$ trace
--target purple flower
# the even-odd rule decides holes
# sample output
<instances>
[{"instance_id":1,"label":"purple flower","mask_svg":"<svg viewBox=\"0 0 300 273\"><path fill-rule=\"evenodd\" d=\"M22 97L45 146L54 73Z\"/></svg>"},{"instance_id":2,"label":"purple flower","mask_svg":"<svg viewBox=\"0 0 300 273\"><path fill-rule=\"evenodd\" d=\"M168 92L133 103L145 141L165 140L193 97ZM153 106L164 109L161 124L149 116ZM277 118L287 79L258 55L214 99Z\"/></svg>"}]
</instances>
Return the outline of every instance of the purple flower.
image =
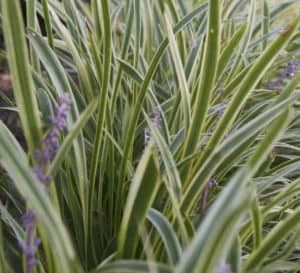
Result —
<instances>
[{"instance_id":1,"label":"purple flower","mask_svg":"<svg viewBox=\"0 0 300 273\"><path fill-rule=\"evenodd\" d=\"M43 149L35 151L35 158L38 162L38 166L34 170L37 177L39 181L44 182L49 182L50 178L45 175L45 169L47 164L53 160L56 154L59 147L59 138L60 132L65 126L67 115L70 110L71 99L70 99L70 95L66 94L58 98L58 106L55 107L55 117L49 117L50 122L52 126L49 131L45 137L42 141Z\"/></svg>"},{"instance_id":2,"label":"purple flower","mask_svg":"<svg viewBox=\"0 0 300 273\"><path fill-rule=\"evenodd\" d=\"M50 117L49 119L51 123L56 129L60 130L64 129L65 125L66 118L69 111L70 110L71 100L70 96L67 94L64 95L58 98L58 103L59 103L57 107L55 107L55 111L56 115L54 117Z\"/></svg>"},{"instance_id":3,"label":"purple flower","mask_svg":"<svg viewBox=\"0 0 300 273\"><path fill-rule=\"evenodd\" d=\"M231 269L231 266L229 264L224 261L223 261L221 262L220 262L217 268L217 271L215 272L220 273L233 273Z\"/></svg>"},{"instance_id":4,"label":"purple flower","mask_svg":"<svg viewBox=\"0 0 300 273\"><path fill-rule=\"evenodd\" d=\"M51 176L46 175L43 166L36 166L38 167L34 167L33 170L37 178L40 182L42 182L43 185L47 185L51 180Z\"/></svg>"},{"instance_id":5,"label":"purple flower","mask_svg":"<svg viewBox=\"0 0 300 273\"><path fill-rule=\"evenodd\" d=\"M212 177L209 181L209 185L212 186L218 186L218 182L213 178Z\"/></svg>"},{"instance_id":6,"label":"purple flower","mask_svg":"<svg viewBox=\"0 0 300 273\"><path fill-rule=\"evenodd\" d=\"M203 192L202 190L201 199L201 208L200 206L201 213L204 213L206 206L208 194L208 191L210 187L214 187L218 186L218 182L213 178L210 178L209 182L208 182L204 188Z\"/></svg>"},{"instance_id":7,"label":"purple flower","mask_svg":"<svg viewBox=\"0 0 300 273\"><path fill-rule=\"evenodd\" d=\"M49 163L53 160L56 154L59 147L59 139L60 131L64 129L68 112L70 111L71 100L69 95L66 94L58 98L58 106L55 107L55 116L49 118L50 122L52 126L49 131L41 142L42 146L42 149L36 150L34 154L34 157L37 162L37 166L33 167L33 171L36 177L43 187L43 189L47 192L48 187L52 177L46 174L46 168ZM33 266L37 264L37 260L35 258L35 253L40 243L40 238L34 239L34 233L36 222L36 217L33 211L34 210L30 210L22 216L23 227L27 230L27 238L26 242L19 242L19 244L26 257L27 264L26 273L33 273Z\"/></svg>"},{"instance_id":8,"label":"purple flower","mask_svg":"<svg viewBox=\"0 0 300 273\"><path fill-rule=\"evenodd\" d=\"M28 228L29 229L34 227L36 219L36 217L33 211L31 210L30 210L24 214L21 219L22 219L22 223L24 228Z\"/></svg>"},{"instance_id":9,"label":"purple flower","mask_svg":"<svg viewBox=\"0 0 300 273\"><path fill-rule=\"evenodd\" d=\"M279 79L275 80L271 82L267 85L267 89L271 90L275 90L283 84L283 80L282 79Z\"/></svg>"},{"instance_id":10,"label":"purple flower","mask_svg":"<svg viewBox=\"0 0 300 273\"><path fill-rule=\"evenodd\" d=\"M36 222L36 218L34 212L30 210L22 216L22 221L23 227L27 229L27 235L26 242L20 241L19 240L19 245L26 257L27 265L26 272L28 273L32 273L33 271L33 266L37 264L37 260L35 258L35 254L36 250L40 243L40 239L35 239L34 236L34 231Z\"/></svg>"},{"instance_id":11,"label":"purple flower","mask_svg":"<svg viewBox=\"0 0 300 273\"><path fill-rule=\"evenodd\" d=\"M300 68L300 64L298 62L294 57L293 59L289 61L287 66L276 74L276 79L271 82L267 85L267 88L270 90L275 90L279 88L283 85L284 81L284 80L292 78Z\"/></svg>"}]
</instances>

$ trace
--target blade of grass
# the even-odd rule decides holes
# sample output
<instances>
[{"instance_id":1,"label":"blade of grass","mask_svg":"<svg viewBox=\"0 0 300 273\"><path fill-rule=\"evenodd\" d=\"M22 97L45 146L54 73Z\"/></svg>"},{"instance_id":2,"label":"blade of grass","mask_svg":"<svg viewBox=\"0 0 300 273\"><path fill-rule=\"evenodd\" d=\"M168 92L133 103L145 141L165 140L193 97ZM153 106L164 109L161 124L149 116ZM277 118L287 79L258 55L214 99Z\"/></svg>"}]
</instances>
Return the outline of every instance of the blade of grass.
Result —
<instances>
[{"instance_id":1,"label":"blade of grass","mask_svg":"<svg viewBox=\"0 0 300 273\"><path fill-rule=\"evenodd\" d=\"M165 247L168 254L169 261L172 265L176 265L179 261L179 259L182 253L182 249L179 241L176 234L171 225L164 216L163 214L162 214L158 211L154 209L150 209L147 216L148 219L152 224L158 232L163 242Z\"/></svg>"},{"instance_id":2,"label":"blade of grass","mask_svg":"<svg viewBox=\"0 0 300 273\"><path fill-rule=\"evenodd\" d=\"M150 273L154 272L159 273L169 273L173 272L172 268L168 266L161 264L150 262L141 261L129 260L120 260L115 262L109 263L98 268L92 271L92 273Z\"/></svg>"},{"instance_id":3,"label":"blade of grass","mask_svg":"<svg viewBox=\"0 0 300 273\"><path fill-rule=\"evenodd\" d=\"M269 3L265 0L263 2L263 13L262 30L262 35L264 36L268 34L269 34L270 16L269 8L268 4ZM267 46L267 40L264 40L263 43L263 48L264 50Z\"/></svg>"},{"instance_id":4,"label":"blade of grass","mask_svg":"<svg viewBox=\"0 0 300 273\"><path fill-rule=\"evenodd\" d=\"M259 269L270 253L271 254L281 241L293 231L299 228L300 209L299 208L288 216L278 224L276 226L266 237L261 243L259 247L255 251L251 253L247 260L245 262L241 271L242 272L247 272L252 269Z\"/></svg>"},{"instance_id":5,"label":"blade of grass","mask_svg":"<svg viewBox=\"0 0 300 273\"><path fill-rule=\"evenodd\" d=\"M210 209L202 223L198 229L191 243L184 252L179 263L175 269L175 273L195 273L213 272L213 267L217 262L222 251L232 244L233 239L236 234L239 222L249 204L249 192L245 190L245 187L247 180L249 174L245 171L239 171L231 180L231 181L219 196ZM227 203L227 207L223 205Z\"/></svg>"},{"instance_id":6,"label":"blade of grass","mask_svg":"<svg viewBox=\"0 0 300 273\"><path fill-rule=\"evenodd\" d=\"M46 30L47 34L48 42L51 48L55 47L54 46L54 43L52 31L52 27L50 17L48 5L48 1L46 0L42 0L43 12L45 22Z\"/></svg>"},{"instance_id":7,"label":"blade of grass","mask_svg":"<svg viewBox=\"0 0 300 273\"><path fill-rule=\"evenodd\" d=\"M100 2L102 3L101 8L104 25L104 34L103 32L105 42L104 47L104 68L105 66L102 85L102 93L99 97L99 104L98 108L99 110L98 114L96 132L95 137L94 144L90 175L91 187L92 189L95 182L96 174L101 143L101 137L103 133L103 129L106 110L107 104L107 96L109 88L110 76L111 68L110 70L111 62L112 45L111 42L111 26L109 14L109 1L103 0Z\"/></svg>"},{"instance_id":8,"label":"blade of grass","mask_svg":"<svg viewBox=\"0 0 300 273\"><path fill-rule=\"evenodd\" d=\"M155 147L153 142L150 142L143 155L136 170L128 195L119 234L118 252L119 258L134 258L138 242L138 236L141 232L148 212L155 197L158 188L159 176L159 167L157 159L154 153Z\"/></svg>"},{"instance_id":9,"label":"blade of grass","mask_svg":"<svg viewBox=\"0 0 300 273\"><path fill-rule=\"evenodd\" d=\"M155 141L161 154L166 170L167 175L169 179L165 180L167 189L172 202L172 206L175 218L178 224L180 233L182 238L182 244L185 245L188 243L189 239L188 233L184 222L184 218L180 210L179 204L179 200L181 199L182 192L182 188L180 176L171 152L168 147L166 143L160 134L157 128L152 123L149 118L145 115L148 125L152 132Z\"/></svg>"},{"instance_id":10,"label":"blade of grass","mask_svg":"<svg viewBox=\"0 0 300 273\"><path fill-rule=\"evenodd\" d=\"M207 37L202 66L200 79L199 88L197 92L190 128L188 129L187 138L184 145L183 157L187 155L192 153L196 147L199 140L199 137L203 129L204 122L206 118L207 113L213 87L215 83L216 74L217 70L217 64L219 56L220 34L221 29L220 6L220 2L216 0L211 0L213 1L209 1L209 15L207 33Z\"/></svg>"},{"instance_id":11,"label":"blade of grass","mask_svg":"<svg viewBox=\"0 0 300 273\"><path fill-rule=\"evenodd\" d=\"M36 0L28 0L26 6L26 10L27 28L30 29L37 30L37 21L36 4L37 6ZM30 44L28 49L30 57L31 63L33 67L36 71L40 71L40 65L37 57L31 45Z\"/></svg>"},{"instance_id":12,"label":"blade of grass","mask_svg":"<svg viewBox=\"0 0 300 273\"><path fill-rule=\"evenodd\" d=\"M173 33L171 25L169 21L167 13L165 13L165 21L170 48L173 62L174 62L176 72L179 83L179 87L181 95L182 106L184 119L184 127L186 131L188 130L190 126L191 114L190 95L188 86L184 71L184 70L180 57L179 51L177 46L175 37Z\"/></svg>"},{"instance_id":13,"label":"blade of grass","mask_svg":"<svg viewBox=\"0 0 300 273\"><path fill-rule=\"evenodd\" d=\"M218 68L217 73L218 77L221 76L221 75L226 67L227 64L230 59L235 52L236 48L241 40L247 29L248 25L247 21L246 23L242 24L240 27L233 36L221 53L220 56L218 64Z\"/></svg>"},{"instance_id":14,"label":"blade of grass","mask_svg":"<svg viewBox=\"0 0 300 273\"><path fill-rule=\"evenodd\" d=\"M231 67L231 71L229 73L228 79L231 79L233 75L236 75L236 73L242 66L243 61L249 45L253 32L256 16L256 0L251 0L248 17L247 19L248 25L247 30L241 42L241 46L238 48L235 60Z\"/></svg>"},{"instance_id":15,"label":"blade of grass","mask_svg":"<svg viewBox=\"0 0 300 273\"><path fill-rule=\"evenodd\" d=\"M3 0L2 3L3 27L7 51L8 59L13 80L14 94L18 107L20 113L20 117L24 133L29 150L29 153L32 155L39 144L41 137L41 124L39 116L39 112L29 67L28 59L28 55L26 47L24 30L23 28L19 3L18 1Z\"/></svg>"}]
</instances>

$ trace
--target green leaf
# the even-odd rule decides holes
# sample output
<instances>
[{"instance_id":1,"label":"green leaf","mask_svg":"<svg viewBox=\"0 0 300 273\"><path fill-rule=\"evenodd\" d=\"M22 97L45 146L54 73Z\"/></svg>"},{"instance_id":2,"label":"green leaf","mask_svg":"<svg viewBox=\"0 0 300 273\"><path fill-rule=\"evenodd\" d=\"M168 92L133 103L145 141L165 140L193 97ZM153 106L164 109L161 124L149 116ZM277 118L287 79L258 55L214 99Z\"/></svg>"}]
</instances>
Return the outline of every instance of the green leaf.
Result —
<instances>
[{"instance_id":1,"label":"green leaf","mask_svg":"<svg viewBox=\"0 0 300 273\"><path fill-rule=\"evenodd\" d=\"M59 61L58 57L55 53L49 46L43 38L39 34L32 31L29 37L32 45L37 55L44 65L52 81L52 83L58 95L62 95L67 92L72 98L72 91L65 69ZM75 108L77 108L75 103ZM76 117L73 118L76 119Z\"/></svg>"},{"instance_id":2,"label":"green leaf","mask_svg":"<svg viewBox=\"0 0 300 273\"><path fill-rule=\"evenodd\" d=\"M165 14L165 21L170 48L172 59L174 63L177 76L179 84L180 94L181 94L182 108L184 120L184 127L186 131L187 131L190 125L191 119L191 113L190 94L188 84L186 79L182 62L180 58L180 54L179 51L173 31L170 23L167 14Z\"/></svg>"},{"instance_id":3,"label":"green leaf","mask_svg":"<svg viewBox=\"0 0 300 273\"><path fill-rule=\"evenodd\" d=\"M180 176L174 159L172 153L163 137L162 136L159 131L147 116L146 115L147 124L148 122L149 127L153 133L153 137L156 143L161 154L162 159L163 163L165 166L166 172L169 179L168 184L169 182L170 191L172 191L171 195L172 195L176 198L175 201L181 200L180 199L182 195L182 184Z\"/></svg>"},{"instance_id":4,"label":"green leaf","mask_svg":"<svg viewBox=\"0 0 300 273\"><path fill-rule=\"evenodd\" d=\"M22 18L18 1L4 0L2 3L3 27L10 70L13 79L14 95L19 109L21 122L28 147L31 154L33 153L39 144L41 133L41 125L38 107L28 61L29 58L26 46L24 30L22 22Z\"/></svg>"},{"instance_id":5,"label":"green leaf","mask_svg":"<svg viewBox=\"0 0 300 273\"><path fill-rule=\"evenodd\" d=\"M125 61L121 59L117 60L120 62L120 68L127 74L135 81L139 84L141 84L143 80L143 76L133 67L128 63Z\"/></svg>"},{"instance_id":6,"label":"green leaf","mask_svg":"<svg viewBox=\"0 0 300 273\"><path fill-rule=\"evenodd\" d=\"M199 60L201 53L201 49L203 45L203 35L201 35L196 39L194 47L190 50L190 51L187 62L185 66L185 75L188 80L188 82L189 84L191 80L194 75L197 65L196 65L198 60Z\"/></svg>"},{"instance_id":7,"label":"green leaf","mask_svg":"<svg viewBox=\"0 0 300 273\"><path fill-rule=\"evenodd\" d=\"M184 149L183 156L185 156L192 153L196 147L199 140L199 137L203 129L204 124L208 108L216 78L218 60L219 58L220 39L221 29L221 2L217 0L209 1L209 15L207 31L207 36L206 45L204 51L203 63L201 69L199 88L196 94L196 99L194 106L191 124L190 128L188 130L187 138L184 144Z\"/></svg>"},{"instance_id":8,"label":"green leaf","mask_svg":"<svg viewBox=\"0 0 300 273\"><path fill-rule=\"evenodd\" d=\"M76 40L72 34L72 29L74 34L73 23L66 13L70 11L68 9L61 17L67 20L68 25L73 27L69 31L58 16L59 11L55 12L51 7L50 10L54 24L58 32L60 32L66 44L66 50L71 54L73 62L75 63L77 70L78 76L80 80L80 84L82 85L82 90L84 91L84 95L86 99L93 98L93 94L95 94L94 90L92 90L92 85L90 81L90 69L93 65L93 61L88 67L86 64L86 59L81 56L83 54L89 54L86 52L81 52L77 49L75 44ZM75 36L79 35L78 34L78 30L77 28ZM68 1L71 3L73 2Z\"/></svg>"},{"instance_id":9,"label":"green leaf","mask_svg":"<svg viewBox=\"0 0 300 273\"><path fill-rule=\"evenodd\" d=\"M262 211L264 216L266 216L274 207L279 205L285 201L293 198L293 196L298 194L300 190L300 178L299 178L289 184L278 194L264 207Z\"/></svg>"},{"instance_id":10,"label":"green leaf","mask_svg":"<svg viewBox=\"0 0 300 273\"><path fill-rule=\"evenodd\" d=\"M68 119L67 124L69 130L77 120L79 115L78 110L78 106L75 99L68 77L62 65L59 61L58 57L41 36L36 33L31 33L30 38L32 44L35 50L37 55L43 63L51 79L56 91L59 96L63 95L64 93L68 93L72 100L71 112L70 119ZM77 166L76 170L78 178L81 182L81 186L82 186L87 176L86 164L85 159L85 153L83 137L80 135L73 143Z\"/></svg>"},{"instance_id":11,"label":"green leaf","mask_svg":"<svg viewBox=\"0 0 300 273\"><path fill-rule=\"evenodd\" d=\"M250 0L249 9L247 20L248 26L246 30L246 32L242 40L241 41L241 45L237 50L236 57L233 64L231 66L231 70L229 73L228 79L231 79L232 76L236 74L236 71L240 70L241 65L243 61L244 57L247 52L248 47L251 39L255 22L256 16L256 0Z\"/></svg>"},{"instance_id":12,"label":"green leaf","mask_svg":"<svg viewBox=\"0 0 300 273\"><path fill-rule=\"evenodd\" d=\"M104 49L104 59L103 66L105 67L103 77L101 89L101 94L99 97L99 103L98 107L99 111L98 114L96 131L95 136L93 149L93 153L91 165L90 179L92 184L92 189L95 182L99 156L102 140L102 136L107 106L108 95L110 80L111 69L112 49L111 24L110 19L109 4L109 0L101 0L101 18L103 18L103 29Z\"/></svg>"},{"instance_id":13,"label":"green leaf","mask_svg":"<svg viewBox=\"0 0 300 273\"><path fill-rule=\"evenodd\" d=\"M248 161L249 168L253 170L255 173L268 155L268 153L271 148L273 143L278 139L280 135L286 128L291 116L291 112L289 108L284 108L284 110L282 114L274 121L268 129L266 133L266 134L262 140L258 145L254 152L251 156Z\"/></svg>"},{"instance_id":14,"label":"green leaf","mask_svg":"<svg viewBox=\"0 0 300 273\"><path fill-rule=\"evenodd\" d=\"M235 52L238 45L246 31L248 26L247 22L243 24L240 27L233 36L221 53L219 60L218 65L217 75L220 76L222 76L221 75L226 67L226 66L230 60L230 59Z\"/></svg>"},{"instance_id":15,"label":"green leaf","mask_svg":"<svg viewBox=\"0 0 300 273\"><path fill-rule=\"evenodd\" d=\"M179 205L179 201L182 195L182 185L180 176L174 159L170 150L165 141L155 126L146 115L147 122L153 134L154 139L156 143L161 154L162 160L165 167L168 179L163 179L166 183L166 187L172 202L173 210L175 217L178 222L180 233L181 231L182 240L185 245L188 241L188 235L185 223L184 222L184 218L180 209Z\"/></svg>"},{"instance_id":16,"label":"green leaf","mask_svg":"<svg viewBox=\"0 0 300 273\"><path fill-rule=\"evenodd\" d=\"M297 273L299 270L299 262L297 261L293 262L291 261L277 260L277 261L271 264L267 265L260 269L256 269L248 271L246 272L251 273L267 273L282 272Z\"/></svg>"},{"instance_id":17,"label":"green leaf","mask_svg":"<svg viewBox=\"0 0 300 273\"><path fill-rule=\"evenodd\" d=\"M161 43L155 54L152 59L146 74L142 83L141 84L135 106L132 112L130 123L129 123L123 150L124 154L121 161L120 168L119 181L123 182L126 175L127 163L131 157L135 131L140 114L142 109L143 103L151 81L156 71L162 57L168 45L168 40L166 37ZM174 26L173 30L174 34L178 33L180 31L198 15L205 11L208 5L205 3L184 17ZM122 200L123 190L121 186L118 195L118 200Z\"/></svg>"},{"instance_id":18,"label":"green leaf","mask_svg":"<svg viewBox=\"0 0 300 273\"><path fill-rule=\"evenodd\" d=\"M134 1L132 0L131 1L128 12L127 11L126 24L126 29L124 37L122 43L122 45L120 57L121 60L125 59L128 49L130 45L130 40L134 15L133 17L134 7ZM117 69L115 82L114 84L112 93L111 106L112 115L114 116L115 112L116 103L119 93L119 88L121 83L122 77L122 70L121 64Z\"/></svg>"},{"instance_id":19,"label":"green leaf","mask_svg":"<svg viewBox=\"0 0 300 273\"><path fill-rule=\"evenodd\" d=\"M299 208L291 214L279 222L268 234L257 249L251 253L245 262L241 271L242 272L246 272L255 269L259 270L266 259L276 248L284 238L289 235L293 231L299 229L300 210Z\"/></svg>"},{"instance_id":20,"label":"green leaf","mask_svg":"<svg viewBox=\"0 0 300 273\"><path fill-rule=\"evenodd\" d=\"M118 254L120 258L133 258L138 244L138 237L141 232L148 212L155 197L159 184L159 165L154 151L155 147L153 142L150 142L141 159L138 166L132 181L124 211L119 235Z\"/></svg>"},{"instance_id":21,"label":"green leaf","mask_svg":"<svg viewBox=\"0 0 300 273\"><path fill-rule=\"evenodd\" d=\"M43 12L45 23L47 35L49 45L53 48L54 46L53 36L52 32L52 28L50 18L49 10L48 5L48 1L46 0L42 0Z\"/></svg>"},{"instance_id":22,"label":"green leaf","mask_svg":"<svg viewBox=\"0 0 300 273\"><path fill-rule=\"evenodd\" d=\"M248 207L251 195L245 188L247 182L249 178L249 172L246 170L241 170L234 176L226 187L214 202L211 208L210 208L187 249L185 250L179 263L175 270L175 273L195 273L213 272L215 265L220 261L222 253L230 248L238 230L241 218Z\"/></svg>"},{"instance_id":23,"label":"green leaf","mask_svg":"<svg viewBox=\"0 0 300 273\"><path fill-rule=\"evenodd\" d=\"M165 217L158 211L154 209L150 209L150 210L147 216L148 219L156 229L158 232L163 242L167 252L170 263L174 265L178 262L181 255L182 251L179 241L176 234L171 225Z\"/></svg>"},{"instance_id":24,"label":"green leaf","mask_svg":"<svg viewBox=\"0 0 300 273\"><path fill-rule=\"evenodd\" d=\"M254 248L258 247L260 245L262 236L262 217L261 212L259 206L259 202L258 198L255 198L252 205L251 210L252 221L253 229L254 244Z\"/></svg>"},{"instance_id":25,"label":"green leaf","mask_svg":"<svg viewBox=\"0 0 300 273\"><path fill-rule=\"evenodd\" d=\"M263 36L269 34L270 20L270 15L268 3L266 0L263 0L263 13L262 28L262 32ZM267 40L263 41L263 48L265 49L267 46Z\"/></svg>"},{"instance_id":26,"label":"green leaf","mask_svg":"<svg viewBox=\"0 0 300 273\"><path fill-rule=\"evenodd\" d=\"M12 269L10 267L7 262L7 258L5 256L4 245L4 241L2 228L2 222L0 222L0 267L3 271L4 272L9 273L13 273Z\"/></svg>"},{"instance_id":27,"label":"green leaf","mask_svg":"<svg viewBox=\"0 0 300 273\"><path fill-rule=\"evenodd\" d=\"M153 273L151 272L160 273L171 273L173 272L172 268L162 264L151 262L140 261L130 260L120 260L115 262L107 264L96 269L91 272L92 273Z\"/></svg>"},{"instance_id":28,"label":"green leaf","mask_svg":"<svg viewBox=\"0 0 300 273\"><path fill-rule=\"evenodd\" d=\"M198 160L195 168L197 168L203 164L203 160L209 157L217 147L217 146L222 140L227 129L229 129L237 116L248 97L250 93L257 84L273 61L280 51L287 43L292 36L295 30L297 29L300 22L300 15L288 26L285 32L281 33L277 39L273 41L270 45L246 74L241 83L238 90L234 95L230 103L226 109L224 114L221 118L215 129L214 133L206 145L210 149L206 149Z\"/></svg>"},{"instance_id":29,"label":"green leaf","mask_svg":"<svg viewBox=\"0 0 300 273\"><path fill-rule=\"evenodd\" d=\"M227 260L231 267L232 271L233 272L238 272L241 266L242 262L241 260L242 256L242 246L239 237L239 235L237 234L235 239L234 239L230 248L228 252L227 259Z\"/></svg>"},{"instance_id":30,"label":"green leaf","mask_svg":"<svg viewBox=\"0 0 300 273\"><path fill-rule=\"evenodd\" d=\"M12 229L14 234L19 241L21 241L24 237L24 231L22 227L14 218L9 212L7 208L3 205L1 201L0 202L0 209L1 221L11 228Z\"/></svg>"}]
</instances>

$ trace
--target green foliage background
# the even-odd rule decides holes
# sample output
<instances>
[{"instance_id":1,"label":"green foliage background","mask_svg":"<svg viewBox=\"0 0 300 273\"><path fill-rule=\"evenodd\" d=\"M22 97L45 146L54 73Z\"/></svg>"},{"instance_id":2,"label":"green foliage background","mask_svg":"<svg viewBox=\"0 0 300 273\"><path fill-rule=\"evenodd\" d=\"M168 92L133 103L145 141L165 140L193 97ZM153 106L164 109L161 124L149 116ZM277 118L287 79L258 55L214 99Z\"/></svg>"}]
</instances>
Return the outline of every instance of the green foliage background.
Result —
<instances>
[{"instance_id":1,"label":"green foliage background","mask_svg":"<svg viewBox=\"0 0 300 273\"><path fill-rule=\"evenodd\" d=\"M35 272L65 273L72 272L152 272L199 273L221 272L222 263L230 266L232 272L298 272L300 268L299 253L300 210L299 205L300 178L299 71L275 90L269 90L267 86L293 59L299 61L299 8L296 0L276 1L211 0L207 1L129 0L123 1L93 0L88 5L79 0L27 0L27 26L23 23L19 1L1 0L1 20L6 46L6 52L13 81L15 101L9 106L19 114L27 146L23 149L4 123L0 121L0 160L1 164L0 185L0 272L25 272L26 259L17 243L27 237L19 218L29 209L33 209L38 219L36 234L43 241L37 252L38 263L34 268ZM32 170L36 163L33 155L49 128L48 116L53 114L58 96L68 92L72 100L72 107L57 155L47 168L47 173L53 177L48 195L43 191ZM42 36L36 14L43 16L47 35ZM204 190L208 190L206 208L200 208ZM145 131L151 132L149 144L144 145ZM153 123L154 111L161 113L159 122ZM208 187L212 178L219 182L217 187Z\"/></svg>"}]
</instances>

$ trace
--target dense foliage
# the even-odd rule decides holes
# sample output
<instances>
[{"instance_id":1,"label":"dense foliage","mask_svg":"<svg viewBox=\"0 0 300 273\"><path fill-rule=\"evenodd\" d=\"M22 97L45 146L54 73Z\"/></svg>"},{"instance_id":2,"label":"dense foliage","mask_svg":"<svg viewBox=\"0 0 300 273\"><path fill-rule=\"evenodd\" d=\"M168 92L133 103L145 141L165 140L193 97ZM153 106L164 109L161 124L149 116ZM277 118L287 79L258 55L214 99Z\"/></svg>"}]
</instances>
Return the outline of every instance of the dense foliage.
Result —
<instances>
[{"instance_id":1,"label":"dense foliage","mask_svg":"<svg viewBox=\"0 0 300 273\"><path fill-rule=\"evenodd\" d=\"M300 196L300 120L299 97L300 17L296 15L297 0L269 2L265 0L211 0L207 1L159 0L92 0L90 4L80 0L27 0L26 25L22 17L20 0L1 0L1 24L4 35L8 63L13 84L14 100L4 109L18 112L26 144L22 146L4 123L0 121L0 272L99 273L110 272L193 273L300 272Z\"/></svg>"}]
</instances>

